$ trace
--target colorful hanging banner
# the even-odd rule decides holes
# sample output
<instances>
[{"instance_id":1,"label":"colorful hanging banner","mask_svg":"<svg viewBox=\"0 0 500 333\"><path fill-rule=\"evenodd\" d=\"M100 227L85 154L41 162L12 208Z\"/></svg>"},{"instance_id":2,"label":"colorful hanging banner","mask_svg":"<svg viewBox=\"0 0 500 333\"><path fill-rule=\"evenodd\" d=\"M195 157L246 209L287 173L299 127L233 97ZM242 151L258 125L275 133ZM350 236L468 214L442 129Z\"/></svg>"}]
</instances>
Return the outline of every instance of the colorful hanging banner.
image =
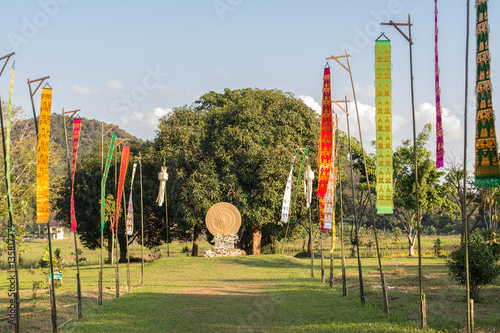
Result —
<instances>
[{"instance_id":1,"label":"colorful hanging banner","mask_svg":"<svg viewBox=\"0 0 500 333\"><path fill-rule=\"evenodd\" d=\"M320 198L320 218L321 232L325 233L331 231L333 232L333 236L335 239L335 194L337 174L338 167L332 164L332 168L335 172L331 172L328 185L327 192L324 198Z\"/></svg>"},{"instance_id":2,"label":"colorful hanging banner","mask_svg":"<svg viewBox=\"0 0 500 333\"><path fill-rule=\"evenodd\" d=\"M120 209L121 199L127 169L128 165L129 155L129 147L124 145L122 152L119 180L117 192L115 212L114 221L111 227L112 230L114 226L116 233L118 229L118 221Z\"/></svg>"},{"instance_id":3,"label":"colorful hanging banner","mask_svg":"<svg viewBox=\"0 0 500 333\"><path fill-rule=\"evenodd\" d=\"M319 165L318 188L316 195L322 198L325 196L327 189L331 166L332 157L333 139L332 112L331 89L330 67L324 67L323 90L322 111L321 120L321 128L319 140Z\"/></svg>"},{"instance_id":4,"label":"colorful hanging banner","mask_svg":"<svg viewBox=\"0 0 500 333\"><path fill-rule=\"evenodd\" d=\"M74 176L76 169L76 165L78 148L80 135L81 125L81 119L74 119L73 126L73 142L72 149L71 172L71 206L70 210L71 220L71 232L76 232L76 221L74 205Z\"/></svg>"},{"instance_id":5,"label":"colorful hanging banner","mask_svg":"<svg viewBox=\"0 0 500 333\"><path fill-rule=\"evenodd\" d=\"M37 180L36 195L37 203L36 207L37 211L37 223L49 223L49 149L50 127L52 93L52 89L46 88L42 88L39 123L38 144L37 167Z\"/></svg>"},{"instance_id":6,"label":"colorful hanging banner","mask_svg":"<svg viewBox=\"0 0 500 333\"><path fill-rule=\"evenodd\" d=\"M477 46L476 64L477 68L476 83L476 95L477 99L476 108L476 131L475 182L475 187L500 187L500 173L498 157L498 145L495 128L495 116L492 101L492 93L490 73L489 29L488 22L487 0L477 0L476 4L477 14Z\"/></svg>"},{"instance_id":7,"label":"colorful hanging banner","mask_svg":"<svg viewBox=\"0 0 500 333\"><path fill-rule=\"evenodd\" d=\"M293 175L293 168L296 157L296 152L293 158L291 169L288 177L284 194L282 209L281 222L284 223L288 223L289 214L291 198L292 181Z\"/></svg>"},{"instance_id":8,"label":"colorful hanging banner","mask_svg":"<svg viewBox=\"0 0 500 333\"><path fill-rule=\"evenodd\" d=\"M5 155L6 172L7 192L8 208L12 217L11 185L10 164L10 142L11 120L12 108L13 92L15 73L15 63L12 65L11 72L9 90L9 97L7 111L6 127L5 150L6 150Z\"/></svg>"},{"instance_id":9,"label":"colorful hanging banner","mask_svg":"<svg viewBox=\"0 0 500 333\"><path fill-rule=\"evenodd\" d=\"M104 231L105 221L105 187L107 178L109 171L115 144L116 138L117 137L116 133L113 133L112 140L109 149L106 161L106 163L105 167L101 184L101 226L100 231Z\"/></svg>"},{"instance_id":10,"label":"colorful hanging banner","mask_svg":"<svg viewBox=\"0 0 500 333\"><path fill-rule=\"evenodd\" d=\"M444 143L442 123L442 113L440 101L440 95L439 76L438 53L438 28L437 21L438 13L437 0L435 0L435 87L436 109L436 168L444 167Z\"/></svg>"},{"instance_id":11,"label":"colorful hanging banner","mask_svg":"<svg viewBox=\"0 0 500 333\"><path fill-rule=\"evenodd\" d=\"M391 85L391 46L389 40L377 40L375 44L375 69L376 77L375 81L376 95L376 133L377 143L376 152L376 174L377 214L393 214L393 161L392 138L392 108Z\"/></svg>"},{"instance_id":12,"label":"colorful hanging banner","mask_svg":"<svg viewBox=\"0 0 500 333\"><path fill-rule=\"evenodd\" d=\"M127 235L132 236L133 234L133 226L134 228L133 222L134 224L133 216L133 212L132 193L133 185L137 164L138 163L134 163L133 166L130 191L128 207L127 214L126 223L126 227Z\"/></svg>"}]
</instances>

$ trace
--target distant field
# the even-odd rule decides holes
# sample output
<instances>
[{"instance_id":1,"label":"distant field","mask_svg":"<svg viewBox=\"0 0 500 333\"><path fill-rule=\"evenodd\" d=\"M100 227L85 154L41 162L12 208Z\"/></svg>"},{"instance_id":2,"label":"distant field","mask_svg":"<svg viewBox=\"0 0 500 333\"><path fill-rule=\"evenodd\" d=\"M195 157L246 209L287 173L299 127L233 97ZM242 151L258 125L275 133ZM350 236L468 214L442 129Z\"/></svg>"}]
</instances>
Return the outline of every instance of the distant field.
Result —
<instances>
[{"instance_id":1,"label":"distant field","mask_svg":"<svg viewBox=\"0 0 500 333\"><path fill-rule=\"evenodd\" d=\"M357 262L355 258L347 258L348 297L341 297L340 263L338 252L334 252L334 288L320 282L320 259L315 260L315 278L310 277L310 259L297 259L287 255L266 255L229 258L193 258L180 251L186 245L177 243L170 246L171 258L164 257L154 262L147 262L145 268L144 285L140 287L140 263L132 263L131 268L132 291L127 294L126 275L126 264L120 264L120 298L115 298L115 266L104 265L104 305L96 306L98 265L90 264L81 267L83 298L83 319L77 320L75 312L76 292L76 267L67 267L63 272L63 285L55 290L58 309L58 323L62 332L161 332L165 331L182 332L413 332L419 331L419 315L417 259L405 257L398 258L398 271L395 270L396 258L388 256L381 260L389 289L390 314L385 315L382 310L380 281L376 258L362 258L364 284L367 300L366 306L360 306ZM466 315L465 291L450 280L444 259L428 256L424 258L424 290L428 303L428 332L459 332L464 328ZM36 270L32 276L27 268L20 269L21 304L21 328L22 332L50 332L50 304L46 289L39 290L33 300L32 281L45 280L45 274ZM476 332L500 332L500 280L493 285L484 289L475 304ZM64 260L71 261L70 252L74 251L72 241L54 241L54 248L61 247ZM98 261L99 251L83 250L90 263ZM33 252L43 251L43 241L27 242ZM5 291L0 299L0 307L6 309L9 300ZM0 290L8 290L7 278L1 278ZM424 242L431 252L434 239L426 238ZM0 325L0 331L9 331L9 326L4 320ZM454 243L458 238L440 237L443 242ZM34 260L41 255L26 253L26 260ZM140 247L133 247L134 255L140 256ZM203 243L200 251L210 248L210 244ZM326 261L327 277L329 273L329 261ZM2 270L2 277L8 273Z\"/></svg>"}]
</instances>

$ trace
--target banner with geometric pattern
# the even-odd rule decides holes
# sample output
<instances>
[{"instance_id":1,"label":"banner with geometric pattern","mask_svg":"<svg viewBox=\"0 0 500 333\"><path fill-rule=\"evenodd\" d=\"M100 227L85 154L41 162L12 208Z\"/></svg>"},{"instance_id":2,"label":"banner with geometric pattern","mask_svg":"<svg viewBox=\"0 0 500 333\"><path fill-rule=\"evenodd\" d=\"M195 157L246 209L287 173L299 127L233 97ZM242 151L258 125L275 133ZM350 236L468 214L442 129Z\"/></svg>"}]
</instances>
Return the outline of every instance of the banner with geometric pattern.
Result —
<instances>
[{"instance_id":1,"label":"banner with geometric pattern","mask_svg":"<svg viewBox=\"0 0 500 333\"><path fill-rule=\"evenodd\" d=\"M37 167L36 201L37 223L49 223L49 149L50 127L51 109L52 93L52 89L44 88L42 89L39 122L38 144Z\"/></svg>"},{"instance_id":2,"label":"banner with geometric pattern","mask_svg":"<svg viewBox=\"0 0 500 333\"><path fill-rule=\"evenodd\" d=\"M332 110L331 87L330 66L324 68L323 89L322 109L321 120L321 125L319 141L319 171L317 196L323 198L326 194L331 167L332 156L333 140Z\"/></svg>"},{"instance_id":3,"label":"banner with geometric pattern","mask_svg":"<svg viewBox=\"0 0 500 333\"><path fill-rule=\"evenodd\" d=\"M436 110L436 168L444 167L444 143L442 123L442 113L440 101L440 96L439 75L438 52L438 30L437 19L438 13L437 0L435 0L435 88Z\"/></svg>"},{"instance_id":4,"label":"banner with geometric pattern","mask_svg":"<svg viewBox=\"0 0 500 333\"><path fill-rule=\"evenodd\" d=\"M393 161L392 138L392 108L391 85L391 46L389 40L377 40L375 44L375 61L376 117L376 177L377 211L378 214L393 214Z\"/></svg>"},{"instance_id":5,"label":"banner with geometric pattern","mask_svg":"<svg viewBox=\"0 0 500 333\"><path fill-rule=\"evenodd\" d=\"M498 155L498 146L495 128L495 116L492 101L492 91L490 73L489 29L488 22L487 0L477 0L476 4L477 16L476 74L476 127L475 148L476 152L475 161L475 183L476 187L500 187L500 173Z\"/></svg>"}]
</instances>

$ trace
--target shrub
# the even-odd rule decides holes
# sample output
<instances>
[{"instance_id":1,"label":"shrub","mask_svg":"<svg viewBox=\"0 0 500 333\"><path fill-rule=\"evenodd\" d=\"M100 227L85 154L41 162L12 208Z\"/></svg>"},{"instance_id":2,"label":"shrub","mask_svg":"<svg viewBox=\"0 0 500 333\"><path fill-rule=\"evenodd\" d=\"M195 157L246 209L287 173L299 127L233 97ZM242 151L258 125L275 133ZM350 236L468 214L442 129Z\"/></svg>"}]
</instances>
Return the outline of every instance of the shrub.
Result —
<instances>
[{"instance_id":1,"label":"shrub","mask_svg":"<svg viewBox=\"0 0 500 333\"><path fill-rule=\"evenodd\" d=\"M469 284L472 298L477 298L478 294L480 288L492 283L495 278L500 274L500 265L498 262L500 258L500 254L488 240L486 234L475 233L470 239L468 248L469 264ZM466 285L465 249L465 247L463 243L460 248L450 253L447 263L451 277L462 285Z\"/></svg>"}]
</instances>

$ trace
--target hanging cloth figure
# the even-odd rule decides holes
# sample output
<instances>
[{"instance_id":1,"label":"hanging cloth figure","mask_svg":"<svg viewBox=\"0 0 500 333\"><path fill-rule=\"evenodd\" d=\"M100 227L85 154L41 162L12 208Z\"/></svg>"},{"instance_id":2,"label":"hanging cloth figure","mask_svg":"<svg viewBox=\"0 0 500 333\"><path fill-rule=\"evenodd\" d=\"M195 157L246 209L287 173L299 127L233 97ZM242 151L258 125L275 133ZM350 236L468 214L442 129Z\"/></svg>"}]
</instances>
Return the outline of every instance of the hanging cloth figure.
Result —
<instances>
[{"instance_id":1,"label":"hanging cloth figure","mask_svg":"<svg viewBox=\"0 0 500 333\"><path fill-rule=\"evenodd\" d=\"M291 196L292 184L293 172L293 168L296 157L297 154L295 154L292 161L292 164L285 190L282 208L282 212L281 221L283 223L288 223L289 212L290 208Z\"/></svg>"},{"instance_id":2,"label":"hanging cloth figure","mask_svg":"<svg viewBox=\"0 0 500 333\"><path fill-rule=\"evenodd\" d=\"M160 181L160 187L158 196L156 201L160 207L163 205L165 193L166 182L168 179L167 167L162 165L161 170L162 171L158 174L158 178Z\"/></svg>"},{"instance_id":3,"label":"hanging cloth figure","mask_svg":"<svg viewBox=\"0 0 500 333\"><path fill-rule=\"evenodd\" d=\"M304 176L304 193L306 197L306 208L309 208L312 200L312 188L314 177L314 173L311 169L310 165L308 163L307 168L307 169Z\"/></svg>"}]
</instances>

